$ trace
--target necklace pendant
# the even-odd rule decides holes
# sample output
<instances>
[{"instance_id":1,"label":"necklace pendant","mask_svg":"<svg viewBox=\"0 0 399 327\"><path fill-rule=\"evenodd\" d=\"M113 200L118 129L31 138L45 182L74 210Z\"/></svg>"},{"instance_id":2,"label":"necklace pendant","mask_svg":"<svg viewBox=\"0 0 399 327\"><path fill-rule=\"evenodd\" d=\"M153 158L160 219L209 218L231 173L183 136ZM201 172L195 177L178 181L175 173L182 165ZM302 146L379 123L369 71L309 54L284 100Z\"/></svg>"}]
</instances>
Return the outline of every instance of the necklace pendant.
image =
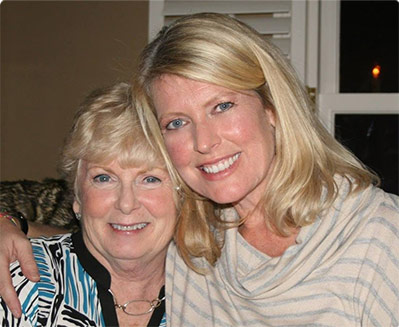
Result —
<instances>
[{"instance_id":1,"label":"necklace pendant","mask_svg":"<svg viewBox=\"0 0 399 327\"><path fill-rule=\"evenodd\" d=\"M154 299L150 304L153 309L157 308L161 303L163 301L159 299Z\"/></svg>"},{"instance_id":2,"label":"necklace pendant","mask_svg":"<svg viewBox=\"0 0 399 327\"><path fill-rule=\"evenodd\" d=\"M160 306L161 302L165 300L165 296L160 299L158 298L151 301L147 300L131 300L123 304L118 304L116 299L112 291L109 289L108 291L112 296L114 300L114 307L117 309L121 309L126 314L132 316L140 316L148 314L153 312L156 308ZM138 303L143 303L143 302L148 304L150 308L146 311L137 313L131 312L127 308L129 304Z\"/></svg>"}]
</instances>

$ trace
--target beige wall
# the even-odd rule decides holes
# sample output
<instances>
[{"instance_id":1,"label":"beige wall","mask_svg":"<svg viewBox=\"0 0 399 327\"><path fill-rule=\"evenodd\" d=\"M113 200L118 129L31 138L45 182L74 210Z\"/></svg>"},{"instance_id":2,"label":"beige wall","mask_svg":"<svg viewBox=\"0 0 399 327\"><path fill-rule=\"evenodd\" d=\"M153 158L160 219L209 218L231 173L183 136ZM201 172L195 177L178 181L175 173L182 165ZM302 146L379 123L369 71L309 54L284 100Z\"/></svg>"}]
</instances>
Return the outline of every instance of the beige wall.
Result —
<instances>
[{"instance_id":1,"label":"beige wall","mask_svg":"<svg viewBox=\"0 0 399 327\"><path fill-rule=\"evenodd\" d=\"M135 67L137 56L147 41L148 21L148 3L144 1L12 1L1 3L1 180L32 179L41 179L47 177L57 177L56 164L58 156L64 137L70 126L73 115L78 105L86 94L94 88L107 85L120 80L129 80Z\"/></svg>"}]
</instances>

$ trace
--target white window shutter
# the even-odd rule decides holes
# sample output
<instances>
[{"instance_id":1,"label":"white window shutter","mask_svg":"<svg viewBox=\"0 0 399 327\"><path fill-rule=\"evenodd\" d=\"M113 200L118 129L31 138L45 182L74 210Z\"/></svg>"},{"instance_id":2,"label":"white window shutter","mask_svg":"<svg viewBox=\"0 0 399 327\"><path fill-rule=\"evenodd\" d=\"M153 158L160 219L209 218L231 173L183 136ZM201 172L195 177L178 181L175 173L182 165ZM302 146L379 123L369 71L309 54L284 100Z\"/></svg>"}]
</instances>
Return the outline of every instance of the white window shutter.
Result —
<instances>
[{"instance_id":1,"label":"white window shutter","mask_svg":"<svg viewBox=\"0 0 399 327\"><path fill-rule=\"evenodd\" d=\"M154 37L161 27L169 24L180 17L194 13L205 12L216 12L230 15L242 21L255 29L265 37L269 39L282 50L285 55L289 58L296 69L300 77L304 79L305 75L305 52L306 44L305 40L306 28L306 0L286 0L274 1L270 0L258 1L205 1L183 0L155 0L150 2L150 17L149 36L151 40Z\"/></svg>"}]
</instances>

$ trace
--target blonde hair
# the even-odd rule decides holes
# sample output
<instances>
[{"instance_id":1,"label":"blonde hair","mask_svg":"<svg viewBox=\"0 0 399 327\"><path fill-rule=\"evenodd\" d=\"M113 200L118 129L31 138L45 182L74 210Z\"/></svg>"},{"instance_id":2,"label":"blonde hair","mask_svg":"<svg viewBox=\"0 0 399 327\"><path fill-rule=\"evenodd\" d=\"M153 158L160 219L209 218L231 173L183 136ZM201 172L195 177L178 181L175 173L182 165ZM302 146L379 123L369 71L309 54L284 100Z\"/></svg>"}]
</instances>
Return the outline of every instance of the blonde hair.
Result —
<instances>
[{"instance_id":1,"label":"blonde hair","mask_svg":"<svg viewBox=\"0 0 399 327\"><path fill-rule=\"evenodd\" d=\"M113 162L117 157L119 164L123 167L128 167L145 165L147 167L165 167L162 155L150 144L145 135L133 103L131 85L124 83L118 83L113 86L93 91L80 106L75 116L72 128L66 139L61 156L59 168L62 174L75 189L76 195L76 180L78 168L81 160L107 164Z\"/></svg>"},{"instance_id":2,"label":"blonde hair","mask_svg":"<svg viewBox=\"0 0 399 327\"><path fill-rule=\"evenodd\" d=\"M119 164L124 168L145 166L149 169L154 168L166 168L165 160L151 133L147 133L143 130L141 119L134 103L134 97L132 93L132 86L126 83L118 83L113 86L93 91L80 106L74 118L73 125L65 141L58 169L74 190L75 196L79 202L79 195L77 181L78 170L82 160L105 164L111 163L117 158ZM177 225L181 226L181 217L191 215L190 223L198 226L198 230L203 230L204 218L212 214L214 207L208 204L199 208L193 199L182 197L175 189L174 194L175 205L178 213ZM219 255L219 249L206 253L198 248L197 256L205 256L209 262L214 263ZM204 244L204 248L208 248L210 244ZM207 233L202 231L201 235Z\"/></svg>"},{"instance_id":3,"label":"blonde hair","mask_svg":"<svg viewBox=\"0 0 399 327\"><path fill-rule=\"evenodd\" d=\"M338 191L334 176L340 175L348 180L352 192L366 188L371 183L378 183L378 178L367 170L357 159L328 133L315 116L312 103L290 64L279 50L250 27L226 15L211 13L203 13L185 17L164 28L158 35L143 51L139 65L138 83L136 90L140 106L147 121L147 128L153 131L159 129L155 118L156 112L151 99L151 87L154 80L165 74L173 74L194 80L214 84L235 90L254 90L260 95L265 107L273 111L276 121L275 131L276 145L275 169L273 170L270 182L258 207L264 210L267 224L281 235L289 235L291 228L311 224L322 211L329 208L337 195ZM189 248L188 231L193 228L189 221L181 224L187 230L180 232L181 239L178 243L185 253L195 253L194 249ZM218 223L221 220L210 217L207 222ZM161 137L159 133L156 139L162 147ZM163 149L169 167L171 163ZM190 257L185 257L185 261L190 261ZM199 244L201 237L196 235ZM204 237L205 242L210 242Z\"/></svg>"}]
</instances>

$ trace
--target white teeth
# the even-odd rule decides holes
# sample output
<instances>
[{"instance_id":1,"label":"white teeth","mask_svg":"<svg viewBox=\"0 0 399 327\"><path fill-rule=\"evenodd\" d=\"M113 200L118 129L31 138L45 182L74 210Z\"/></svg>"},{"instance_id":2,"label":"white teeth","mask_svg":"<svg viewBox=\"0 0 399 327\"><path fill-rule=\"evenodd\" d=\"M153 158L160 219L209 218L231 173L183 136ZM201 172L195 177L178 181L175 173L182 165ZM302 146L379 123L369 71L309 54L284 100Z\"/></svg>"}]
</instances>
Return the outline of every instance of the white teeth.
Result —
<instances>
[{"instance_id":1,"label":"white teeth","mask_svg":"<svg viewBox=\"0 0 399 327\"><path fill-rule=\"evenodd\" d=\"M129 231L138 230L142 229L148 225L148 223L142 223L138 224L132 225L127 225L111 224L111 226L115 229L123 231Z\"/></svg>"},{"instance_id":2,"label":"white teeth","mask_svg":"<svg viewBox=\"0 0 399 327\"><path fill-rule=\"evenodd\" d=\"M227 169L239 158L240 154L240 152L232 157L229 158L222 161L217 164L206 166L202 166L201 169L207 173L211 174L212 173L214 174L225 170Z\"/></svg>"}]
</instances>

